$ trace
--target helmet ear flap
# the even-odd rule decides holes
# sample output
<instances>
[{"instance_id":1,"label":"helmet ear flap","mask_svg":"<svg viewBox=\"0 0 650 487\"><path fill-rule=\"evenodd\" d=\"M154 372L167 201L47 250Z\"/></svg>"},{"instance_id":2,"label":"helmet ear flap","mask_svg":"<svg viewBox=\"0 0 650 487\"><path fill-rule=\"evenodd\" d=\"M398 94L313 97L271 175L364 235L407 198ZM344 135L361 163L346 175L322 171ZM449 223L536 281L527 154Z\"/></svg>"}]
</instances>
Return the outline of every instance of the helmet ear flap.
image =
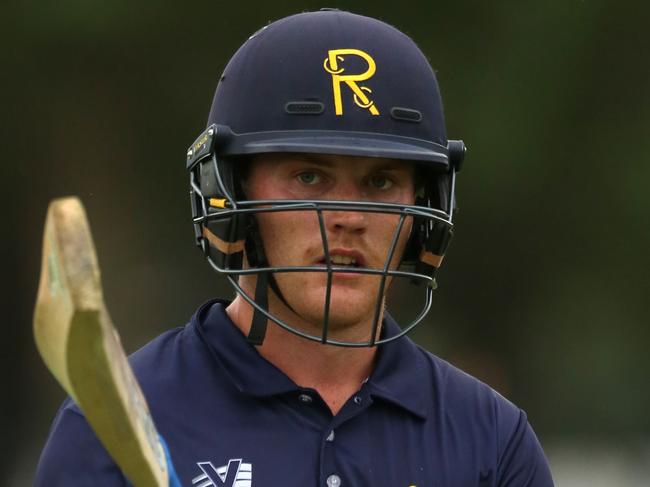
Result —
<instances>
[{"instance_id":1,"label":"helmet ear flap","mask_svg":"<svg viewBox=\"0 0 650 487\"><path fill-rule=\"evenodd\" d=\"M414 217L413 230L405 252L403 260L411 263L415 265L415 273L434 277L441 264L450 241L453 234L452 229L452 224L446 221L429 219L422 217ZM423 283L423 281L414 279L412 282L418 285Z\"/></svg>"},{"instance_id":2,"label":"helmet ear flap","mask_svg":"<svg viewBox=\"0 0 650 487\"><path fill-rule=\"evenodd\" d=\"M412 233L405 252L403 260L415 264L415 272L433 277L440 266L452 236L452 224L447 221L419 216L414 216ZM447 213L451 211L449 199L451 179L449 174L431 173L421 175L426 183L415 199L415 206L435 208ZM422 280L413 280L413 284L422 284Z\"/></svg>"},{"instance_id":3,"label":"helmet ear flap","mask_svg":"<svg viewBox=\"0 0 650 487\"><path fill-rule=\"evenodd\" d=\"M438 220L432 220L426 225L418 258L415 268L416 272L434 277L441 264L450 241L453 234L451 224L447 222Z\"/></svg>"},{"instance_id":4,"label":"helmet ear flap","mask_svg":"<svg viewBox=\"0 0 650 487\"><path fill-rule=\"evenodd\" d=\"M213 157L200 162L195 169L195 173L203 201L202 210L204 219L201 223L199 242L206 256L222 269L234 270L242 268L246 237L249 229L250 219L247 214L231 213L234 188L232 162Z\"/></svg>"}]
</instances>

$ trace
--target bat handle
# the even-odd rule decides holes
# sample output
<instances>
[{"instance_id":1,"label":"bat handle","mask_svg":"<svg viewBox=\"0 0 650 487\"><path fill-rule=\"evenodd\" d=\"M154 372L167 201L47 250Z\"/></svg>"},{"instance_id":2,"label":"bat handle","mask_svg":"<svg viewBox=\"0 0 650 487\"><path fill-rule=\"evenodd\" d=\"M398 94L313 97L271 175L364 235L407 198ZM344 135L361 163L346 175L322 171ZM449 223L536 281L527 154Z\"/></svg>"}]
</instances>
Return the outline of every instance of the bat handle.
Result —
<instances>
[{"instance_id":1,"label":"bat handle","mask_svg":"<svg viewBox=\"0 0 650 487\"><path fill-rule=\"evenodd\" d=\"M160 442L164 449L167 463L167 467L169 482L169 487L182 487L182 486L175 470L168 447L163 437L159 435Z\"/></svg>"}]
</instances>

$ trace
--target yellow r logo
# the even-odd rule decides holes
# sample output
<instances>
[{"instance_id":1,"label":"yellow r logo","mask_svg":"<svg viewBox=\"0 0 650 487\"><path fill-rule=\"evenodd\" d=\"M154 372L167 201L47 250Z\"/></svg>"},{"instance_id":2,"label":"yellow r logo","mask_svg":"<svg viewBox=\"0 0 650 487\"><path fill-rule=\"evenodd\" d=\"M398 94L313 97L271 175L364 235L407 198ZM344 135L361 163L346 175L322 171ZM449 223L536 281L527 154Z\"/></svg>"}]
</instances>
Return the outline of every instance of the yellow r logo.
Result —
<instances>
[{"instance_id":1,"label":"yellow r logo","mask_svg":"<svg viewBox=\"0 0 650 487\"><path fill-rule=\"evenodd\" d=\"M367 94L372 92L370 88L363 86L359 86L357 82L364 81L372 77L376 70L376 65L372 57L365 52L357 49L337 49L328 51L328 57L324 59L323 67L332 77L332 82L336 116L343 115L343 110L341 96L341 83L344 81L353 92L353 100L359 107L368 109L372 115L379 115L378 109L374 106L374 102L368 98ZM358 74L344 74L345 68L339 67L338 63L344 61L345 55L352 55L361 57L366 61L368 68L365 72Z\"/></svg>"}]
</instances>

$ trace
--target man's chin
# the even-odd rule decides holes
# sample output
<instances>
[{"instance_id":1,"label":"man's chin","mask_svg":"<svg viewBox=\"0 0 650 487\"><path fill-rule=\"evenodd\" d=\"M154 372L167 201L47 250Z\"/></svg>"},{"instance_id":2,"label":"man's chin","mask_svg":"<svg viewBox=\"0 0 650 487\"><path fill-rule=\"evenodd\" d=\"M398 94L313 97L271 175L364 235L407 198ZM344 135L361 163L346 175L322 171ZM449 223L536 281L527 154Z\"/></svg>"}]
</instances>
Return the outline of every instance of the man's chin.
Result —
<instances>
[{"instance_id":1,"label":"man's chin","mask_svg":"<svg viewBox=\"0 0 650 487\"><path fill-rule=\"evenodd\" d=\"M349 330L353 328L368 327L368 322L373 320L376 310L376 301L369 302L367 293L358 297L351 293L346 296L337 296L337 293L333 292L329 310L328 321L328 328L332 334L337 331ZM306 321L312 324L320 330L324 324L325 316L324 310L326 302L322 299L318 299L310 302L306 300L301 302L299 306L294 310ZM318 334L322 333L318 330Z\"/></svg>"},{"instance_id":2,"label":"man's chin","mask_svg":"<svg viewBox=\"0 0 650 487\"><path fill-rule=\"evenodd\" d=\"M370 283L367 276L362 276L361 282L352 280L333 280L331 287L328 326L330 337L335 340L339 334L347 334L356 329L364 334L363 341L368 340L371 324L376 312L378 288L378 279L373 279ZM304 282L300 289L287 289L284 295L291 309L286 317L288 324L293 326L303 322L299 326L302 331L317 336L321 335L325 317L325 308L326 284L322 282Z\"/></svg>"},{"instance_id":3,"label":"man's chin","mask_svg":"<svg viewBox=\"0 0 650 487\"><path fill-rule=\"evenodd\" d=\"M356 343L369 342L371 333L371 325L368 323L360 324L359 322L353 323L336 319L336 317L330 317L326 336L329 341L334 341ZM317 338L321 337L323 333L322 315L317 326L315 321L311 323L309 327L300 326L296 326L295 329L301 332Z\"/></svg>"}]
</instances>

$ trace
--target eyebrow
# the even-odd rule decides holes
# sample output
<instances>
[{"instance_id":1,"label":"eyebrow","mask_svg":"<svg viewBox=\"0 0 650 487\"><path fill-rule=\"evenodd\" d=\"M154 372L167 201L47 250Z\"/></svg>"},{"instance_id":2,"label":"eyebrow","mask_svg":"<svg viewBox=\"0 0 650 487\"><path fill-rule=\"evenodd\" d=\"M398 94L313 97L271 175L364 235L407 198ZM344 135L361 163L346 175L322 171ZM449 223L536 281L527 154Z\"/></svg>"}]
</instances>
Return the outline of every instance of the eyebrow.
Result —
<instances>
[{"instance_id":1,"label":"eyebrow","mask_svg":"<svg viewBox=\"0 0 650 487\"><path fill-rule=\"evenodd\" d=\"M377 161L376 165L373 165L373 169L378 170L391 170L400 171L402 170L408 172L411 170L411 166L407 165L412 161L390 159L392 160ZM317 154L295 154L295 160L314 164L320 166L330 167L334 165L334 161L330 160L327 155ZM371 160L374 158L367 158L364 160Z\"/></svg>"},{"instance_id":2,"label":"eyebrow","mask_svg":"<svg viewBox=\"0 0 650 487\"><path fill-rule=\"evenodd\" d=\"M328 167L333 165L333 162L323 155L317 154L295 154L292 158L297 162L305 162L312 163L316 165L328 166Z\"/></svg>"}]
</instances>

